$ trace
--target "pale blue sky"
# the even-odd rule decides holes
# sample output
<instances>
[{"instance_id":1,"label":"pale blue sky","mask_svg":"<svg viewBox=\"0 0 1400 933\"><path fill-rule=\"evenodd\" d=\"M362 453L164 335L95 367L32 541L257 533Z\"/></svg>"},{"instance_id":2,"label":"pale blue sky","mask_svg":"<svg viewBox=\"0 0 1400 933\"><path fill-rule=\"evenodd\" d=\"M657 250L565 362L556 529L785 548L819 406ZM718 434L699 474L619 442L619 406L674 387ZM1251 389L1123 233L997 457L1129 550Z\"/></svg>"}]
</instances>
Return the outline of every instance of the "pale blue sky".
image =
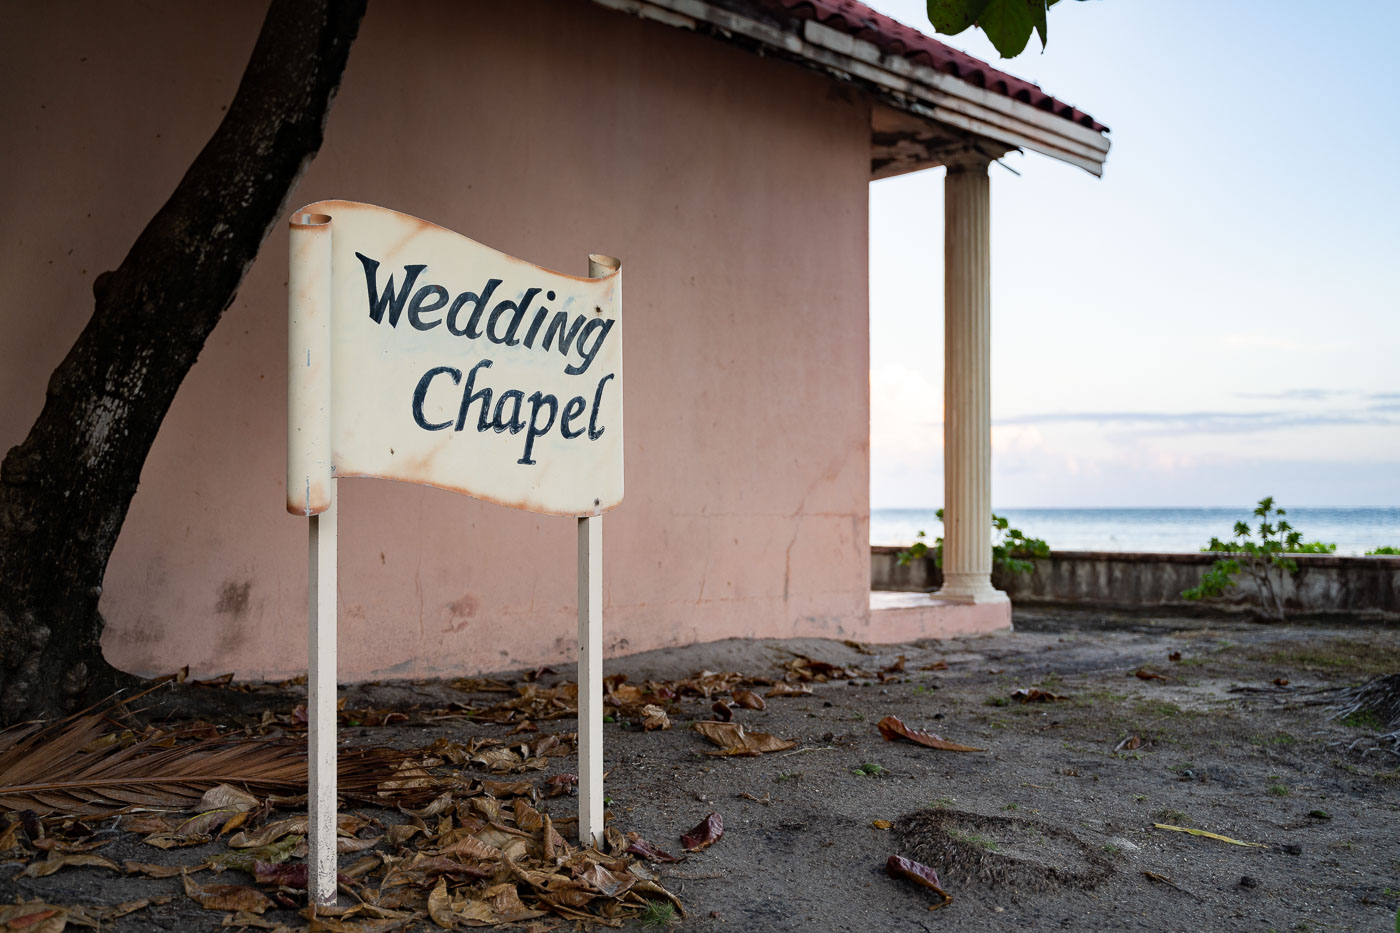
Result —
<instances>
[{"instance_id":1,"label":"pale blue sky","mask_svg":"<svg viewBox=\"0 0 1400 933\"><path fill-rule=\"evenodd\" d=\"M1242 506L1272 493L1286 506L1400 505L1400 182L1395 165L1400 137L1400 3L1370 0L1343 7L1265 1L1148 3L1136 0L1065 1L1050 10L1049 45L1004 62L976 30L943 40L1029 81L1111 126L1112 147L1103 179L1031 152L1004 160L1022 176L993 165L993 497L995 506ZM941 169L871 184L872 506L917 506L942 504ZM929 32L921 0L874 0L872 7Z\"/></svg>"}]
</instances>

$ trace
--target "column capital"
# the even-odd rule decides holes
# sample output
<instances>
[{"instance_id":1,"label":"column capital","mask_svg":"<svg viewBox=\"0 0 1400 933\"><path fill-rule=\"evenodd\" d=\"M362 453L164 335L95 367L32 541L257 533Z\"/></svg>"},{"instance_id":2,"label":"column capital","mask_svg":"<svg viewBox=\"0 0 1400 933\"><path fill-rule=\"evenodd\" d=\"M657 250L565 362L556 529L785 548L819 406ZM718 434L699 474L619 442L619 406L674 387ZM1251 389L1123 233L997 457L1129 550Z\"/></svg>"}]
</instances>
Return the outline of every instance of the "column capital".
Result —
<instances>
[{"instance_id":1,"label":"column capital","mask_svg":"<svg viewBox=\"0 0 1400 933\"><path fill-rule=\"evenodd\" d=\"M942 160L949 175L978 172L986 174L991 163L1011 150L1003 150L999 147L988 150L986 146L968 146L943 155Z\"/></svg>"}]
</instances>

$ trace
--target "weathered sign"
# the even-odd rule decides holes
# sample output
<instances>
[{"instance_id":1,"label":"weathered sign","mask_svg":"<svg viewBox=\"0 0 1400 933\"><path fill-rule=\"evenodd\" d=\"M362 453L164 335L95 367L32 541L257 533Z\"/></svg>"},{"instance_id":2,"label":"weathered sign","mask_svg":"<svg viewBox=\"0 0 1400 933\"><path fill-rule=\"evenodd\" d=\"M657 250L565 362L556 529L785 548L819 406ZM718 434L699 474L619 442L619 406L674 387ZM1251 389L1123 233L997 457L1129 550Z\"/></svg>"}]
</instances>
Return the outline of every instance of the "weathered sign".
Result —
<instances>
[{"instance_id":1,"label":"weathered sign","mask_svg":"<svg viewBox=\"0 0 1400 933\"><path fill-rule=\"evenodd\" d=\"M291 219L289 293L287 510L310 518L308 650L309 785L309 895L314 903L335 900L336 480L353 477L392 479L434 486L534 512L577 517L579 554L579 834L585 844L600 840L603 827L601 723L601 513L618 504L623 496L621 278L619 261L592 254L587 278L558 273L516 259L446 229L385 208L348 201L320 201L300 209Z\"/></svg>"},{"instance_id":2,"label":"weathered sign","mask_svg":"<svg viewBox=\"0 0 1400 933\"><path fill-rule=\"evenodd\" d=\"M530 511L564 515L590 515L615 506L623 496L620 277L616 260L590 256L590 278L545 270L408 215L355 202L323 201L305 207L293 217L287 509L295 514L318 515L329 504L330 477L375 477L432 485Z\"/></svg>"}]
</instances>

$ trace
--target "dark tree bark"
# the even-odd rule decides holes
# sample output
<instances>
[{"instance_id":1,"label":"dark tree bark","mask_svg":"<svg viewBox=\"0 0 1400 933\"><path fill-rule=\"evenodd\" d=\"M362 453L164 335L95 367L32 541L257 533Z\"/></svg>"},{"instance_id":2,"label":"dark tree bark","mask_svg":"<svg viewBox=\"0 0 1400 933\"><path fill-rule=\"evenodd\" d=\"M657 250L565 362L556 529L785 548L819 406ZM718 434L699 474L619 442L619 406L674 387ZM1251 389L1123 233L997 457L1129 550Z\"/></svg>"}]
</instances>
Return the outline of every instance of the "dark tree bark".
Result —
<instances>
[{"instance_id":1,"label":"dark tree bark","mask_svg":"<svg viewBox=\"0 0 1400 933\"><path fill-rule=\"evenodd\" d=\"M131 680L104 661L99 642L104 623L97 606L108 561L138 483L143 464L176 392L241 283L261 245L284 211L292 189L322 144L325 124L365 9L365 0L273 0L228 114L161 209L146 226L118 269L96 277L94 314L48 384L45 406L25 440L9 452L0 468L0 719L7 723L64 714L88 698Z\"/></svg>"}]
</instances>

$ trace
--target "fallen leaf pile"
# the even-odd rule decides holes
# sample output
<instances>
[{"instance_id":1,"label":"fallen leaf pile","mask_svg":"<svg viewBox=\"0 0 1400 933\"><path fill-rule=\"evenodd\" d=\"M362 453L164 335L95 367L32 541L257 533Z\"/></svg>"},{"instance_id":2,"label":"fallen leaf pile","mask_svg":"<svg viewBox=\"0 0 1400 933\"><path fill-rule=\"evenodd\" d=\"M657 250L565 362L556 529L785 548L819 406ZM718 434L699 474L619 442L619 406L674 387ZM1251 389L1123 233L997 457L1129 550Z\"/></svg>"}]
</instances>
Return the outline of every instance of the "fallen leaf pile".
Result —
<instances>
[{"instance_id":1,"label":"fallen leaf pile","mask_svg":"<svg viewBox=\"0 0 1400 933\"><path fill-rule=\"evenodd\" d=\"M338 876L344 907L319 908L306 930L375 933L424 922L451 929L542 918L616 927L657 899L681 906L648 863L678 859L610 825L600 846L580 847L567 841L576 831L573 775L556 775L538 782L522 778L547 767L550 759L576 754L572 732L455 741L444 739L415 750L341 749L341 776L346 797L379 807L378 818L354 811L339 813L337 850L357 857ZM37 879L72 867L153 879L178 877L184 896L205 910L225 914L224 925L288 929L262 917L269 909L303 910L307 888L304 744L237 735L192 738L122 725L110 711L85 714L48 728L23 727L0 734L0 797L9 811L0 815L0 856L24 864L23 875ZM172 900L164 896L98 908L33 903L0 907L0 930L55 933L71 926L101 927L119 916ZM518 690L505 707L545 720L568 689ZM119 833L135 834L162 863L129 858L120 865L99 851ZM199 857L179 859L179 850L204 845ZM551 816L548 799L560 797L562 806ZM709 845L723 831L717 815ZM209 784L220 773L233 780Z\"/></svg>"},{"instance_id":2,"label":"fallen leaf pile","mask_svg":"<svg viewBox=\"0 0 1400 933\"><path fill-rule=\"evenodd\" d=\"M73 868L143 879L175 879L180 894L138 899L107 907L51 905L37 901L0 907L0 930L57 933L69 926L104 927L119 917L180 898L223 916L224 927L291 931L284 911L299 911L309 930L373 933L429 924L448 929L521 922L619 926L657 900L680 906L653 868L681 859L610 823L599 846L575 846L577 776L556 771L558 759L577 755L576 734L543 730L540 724L577 717L578 685L541 681L552 670L542 667L513 684L482 677L454 681L462 702L391 709L338 705L338 722L351 727L396 727L456 717L504 728L459 741L442 738L416 750L344 746L339 751L339 793L346 806L373 807L372 814L343 808L338 817L336 849L347 858L338 877L341 905L307 911L306 709L269 710L240 730L200 721L172 727L141 725L126 710L130 700L51 724L29 724L0 732L0 854L32 879ZM673 716L692 721L696 705L715 718L691 726L721 757L750 757L794 749L798 742L755 730L739 720L765 710L772 699L811 696L814 684L877 678L887 683L906 670L903 655L876 674L799 655L786 660L773 678L704 670L678 680L629 682L622 674L604 679L604 716L636 731L670 730ZM941 750L980 751L884 718L880 734ZM680 839L686 853L712 846L724 833L722 816L713 812ZM152 854L117 862L100 851L120 834L134 835ZM944 896L931 869L902 861L890 870ZM169 678L213 689L257 692L255 687L229 684L229 676L193 683L183 671Z\"/></svg>"},{"instance_id":3,"label":"fallen leaf pile","mask_svg":"<svg viewBox=\"0 0 1400 933\"><path fill-rule=\"evenodd\" d=\"M861 670L853 668L849 669L833 663L816 660L806 656L799 655L785 664L784 680L788 682L812 682L825 683L830 681L869 678L873 676ZM902 671L902 659L897 664Z\"/></svg>"}]
</instances>

